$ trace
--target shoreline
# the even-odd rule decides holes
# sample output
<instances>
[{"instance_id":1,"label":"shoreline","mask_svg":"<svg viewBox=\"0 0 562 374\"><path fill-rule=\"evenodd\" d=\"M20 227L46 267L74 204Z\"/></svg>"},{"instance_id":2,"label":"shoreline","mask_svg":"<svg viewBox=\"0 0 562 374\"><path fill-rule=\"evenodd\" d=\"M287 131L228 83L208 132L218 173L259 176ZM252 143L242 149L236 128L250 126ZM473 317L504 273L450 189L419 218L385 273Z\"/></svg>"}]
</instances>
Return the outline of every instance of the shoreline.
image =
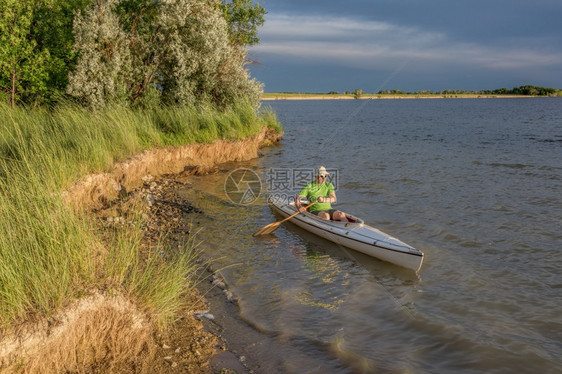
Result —
<instances>
[{"instance_id":1,"label":"shoreline","mask_svg":"<svg viewBox=\"0 0 562 374\"><path fill-rule=\"evenodd\" d=\"M178 315L179 319L165 330L154 337L154 353L142 371L159 374L176 373L212 374L222 372L235 372L239 374L258 373L259 364L251 355L251 351L238 337L240 332L258 334L238 317L238 299L229 288L219 270L215 270L210 257L206 256L204 247L197 256L197 269L194 277L198 280L194 288L184 296L188 301L185 309ZM191 169L177 174L167 174L145 181L142 186L130 192L127 197L119 199L113 207L98 213L100 219L105 222L119 221L118 217L111 217L122 209L126 210L130 200L151 201L145 207L150 218L149 227L143 240L147 246L155 246L160 240L171 244L171 248L191 237L193 222L206 212L200 209L196 201L186 199L180 191L185 188L190 189L193 176L217 172L217 167L208 169Z\"/></svg>"},{"instance_id":2,"label":"shoreline","mask_svg":"<svg viewBox=\"0 0 562 374\"><path fill-rule=\"evenodd\" d=\"M151 329L150 311L141 310L132 299L118 290L106 292L102 284L94 284L88 293L59 310L51 317L26 322L7 330L0 341L0 372L15 370L31 370L57 359L56 367L74 368L80 372L105 369L131 373L142 372L161 373L176 372L209 373L223 369L233 369L243 373L240 359L233 360L234 354L228 354L226 343L208 327L203 328L207 308L206 294L210 294L215 285L206 285L198 291L193 290L185 295L187 307L197 310L180 309L179 319L163 331ZM142 245L148 250L166 244L184 242L189 237L190 221L198 211L191 203L174 196L173 192L178 184L188 184L189 176L213 172L217 165L230 161L243 161L258 157L258 149L280 142L281 136L265 126L259 133L241 140L218 140L209 144L194 144L180 147L150 149L113 165L109 172L87 175L63 192L64 200L75 209L93 217L102 232L129 224L129 215L141 215L148 219ZM94 346L94 357L71 357L71 363L53 354L57 347L68 346L73 356L72 342L79 341L81 346L89 346L93 330L108 336L101 340L102 347ZM114 341L122 340L131 327L142 330L143 334L133 343L136 354L129 354L109 349ZM107 321L113 321L115 313L123 321L111 326L111 333L106 333ZM116 297L124 300L117 303L110 302ZM220 349L221 357L212 361ZM100 314L111 316L101 321ZM123 343L126 347L131 338L127 337ZM75 334L75 324L82 329ZM95 303L88 301L93 298Z\"/></svg>"},{"instance_id":3,"label":"shoreline","mask_svg":"<svg viewBox=\"0 0 562 374\"><path fill-rule=\"evenodd\" d=\"M417 94L407 95L365 94L358 98L356 98L352 95L313 94L263 94L260 100L265 101L298 100L381 100L400 100L404 99L408 100L417 99L488 99L515 98L537 98L556 97L554 96L542 96L520 95L493 95L471 94L457 94L435 95L415 95Z\"/></svg>"},{"instance_id":4,"label":"shoreline","mask_svg":"<svg viewBox=\"0 0 562 374\"><path fill-rule=\"evenodd\" d=\"M108 172L87 175L81 178L63 192L63 196L67 203L78 209L101 209L127 191L138 187L142 185L147 176L157 177L168 174L178 174L190 169L194 173L204 173L209 171L217 164L232 161L243 161L257 157L259 148L277 143L281 138L283 134L277 134L269 128L263 128L260 132L242 140L218 140L208 144L202 143L191 144L177 147L153 148L114 164Z\"/></svg>"}]
</instances>

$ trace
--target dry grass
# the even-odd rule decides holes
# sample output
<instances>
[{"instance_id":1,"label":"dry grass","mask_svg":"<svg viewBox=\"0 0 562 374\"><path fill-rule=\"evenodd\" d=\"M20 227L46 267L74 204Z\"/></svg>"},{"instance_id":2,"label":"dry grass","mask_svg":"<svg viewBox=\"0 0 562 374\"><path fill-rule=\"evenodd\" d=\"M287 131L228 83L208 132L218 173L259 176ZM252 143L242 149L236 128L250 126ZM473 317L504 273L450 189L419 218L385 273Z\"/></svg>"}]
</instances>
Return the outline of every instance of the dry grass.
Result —
<instances>
[{"instance_id":1,"label":"dry grass","mask_svg":"<svg viewBox=\"0 0 562 374\"><path fill-rule=\"evenodd\" d=\"M122 296L104 296L96 294L77 301L63 312L53 317L31 325L24 325L9 333L12 338L4 339L0 349L1 355L4 359L2 372L41 373L53 373L74 372L79 373L129 371L134 367L136 372L143 372L143 362L149 362L154 352L154 344L152 340L153 327L148 318Z\"/></svg>"}]
</instances>

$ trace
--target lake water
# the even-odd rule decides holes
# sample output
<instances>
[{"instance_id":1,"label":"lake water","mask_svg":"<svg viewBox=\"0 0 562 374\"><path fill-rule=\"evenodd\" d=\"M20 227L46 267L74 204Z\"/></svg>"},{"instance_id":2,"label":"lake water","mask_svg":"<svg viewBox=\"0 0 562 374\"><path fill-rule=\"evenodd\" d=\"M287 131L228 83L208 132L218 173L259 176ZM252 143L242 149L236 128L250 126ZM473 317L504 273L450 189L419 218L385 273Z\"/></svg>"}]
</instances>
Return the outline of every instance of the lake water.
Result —
<instances>
[{"instance_id":1,"label":"lake water","mask_svg":"<svg viewBox=\"0 0 562 374\"><path fill-rule=\"evenodd\" d=\"M205 212L200 221L202 246L240 299L240 316L265 337L251 347L254 355L262 358L257 371L267 373L562 373L562 100L557 98L525 99L491 99L280 101L263 103L274 108L286 131L282 145L265 148L260 159L225 165L220 173L194 179L192 189L184 191ZM320 239L287 222L271 236L253 238L251 234L263 226L278 219L261 198L249 205L237 205L225 191L226 176L234 169L251 169L261 177L262 191L295 189L302 180L302 172L323 164L337 175L338 208L363 218L366 222L425 252L424 264L417 274Z\"/></svg>"}]
</instances>

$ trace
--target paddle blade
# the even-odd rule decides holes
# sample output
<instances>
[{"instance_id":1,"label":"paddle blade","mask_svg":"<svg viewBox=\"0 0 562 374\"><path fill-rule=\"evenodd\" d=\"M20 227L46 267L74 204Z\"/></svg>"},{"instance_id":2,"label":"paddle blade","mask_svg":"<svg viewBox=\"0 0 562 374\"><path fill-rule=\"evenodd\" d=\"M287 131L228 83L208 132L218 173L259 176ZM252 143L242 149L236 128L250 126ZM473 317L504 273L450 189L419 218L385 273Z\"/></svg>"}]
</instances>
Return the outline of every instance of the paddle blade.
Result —
<instances>
[{"instance_id":1,"label":"paddle blade","mask_svg":"<svg viewBox=\"0 0 562 374\"><path fill-rule=\"evenodd\" d=\"M274 222L263 227L254 233L252 236L257 236L271 234L276 231L279 226L280 226L282 222Z\"/></svg>"}]
</instances>

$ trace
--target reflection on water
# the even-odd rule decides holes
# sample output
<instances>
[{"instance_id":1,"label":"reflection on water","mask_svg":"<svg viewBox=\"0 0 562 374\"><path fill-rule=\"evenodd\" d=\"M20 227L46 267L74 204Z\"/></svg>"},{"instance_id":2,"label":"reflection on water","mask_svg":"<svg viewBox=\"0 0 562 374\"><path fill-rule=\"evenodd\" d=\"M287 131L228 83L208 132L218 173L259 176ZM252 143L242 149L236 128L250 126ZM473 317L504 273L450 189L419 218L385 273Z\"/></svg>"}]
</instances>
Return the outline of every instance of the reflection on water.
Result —
<instances>
[{"instance_id":1,"label":"reflection on water","mask_svg":"<svg viewBox=\"0 0 562 374\"><path fill-rule=\"evenodd\" d=\"M562 107L557 100L512 100L371 101L343 128L340 120L356 109L357 102L279 102L273 104L286 130L284 146L265 148L263 157L252 162L223 165L223 172L193 179L193 188L182 191L206 213L200 223L205 248L240 299L240 316L279 344L274 352L258 346L255 353L271 359L277 372L302 373L403 372L429 373L440 372L556 372L562 359L562 259L560 255L562 212L562 142L544 139L562 139ZM226 197L223 184L229 170L248 167L260 175L270 168L308 167L322 164L339 169L338 207L362 218L369 224L399 238L425 252L425 261L419 275L321 239L290 223L285 223L272 235L252 238L254 231L278 219L261 198L247 207L234 204ZM318 152L311 140L319 127L338 133L334 152Z\"/></svg>"}]
</instances>

